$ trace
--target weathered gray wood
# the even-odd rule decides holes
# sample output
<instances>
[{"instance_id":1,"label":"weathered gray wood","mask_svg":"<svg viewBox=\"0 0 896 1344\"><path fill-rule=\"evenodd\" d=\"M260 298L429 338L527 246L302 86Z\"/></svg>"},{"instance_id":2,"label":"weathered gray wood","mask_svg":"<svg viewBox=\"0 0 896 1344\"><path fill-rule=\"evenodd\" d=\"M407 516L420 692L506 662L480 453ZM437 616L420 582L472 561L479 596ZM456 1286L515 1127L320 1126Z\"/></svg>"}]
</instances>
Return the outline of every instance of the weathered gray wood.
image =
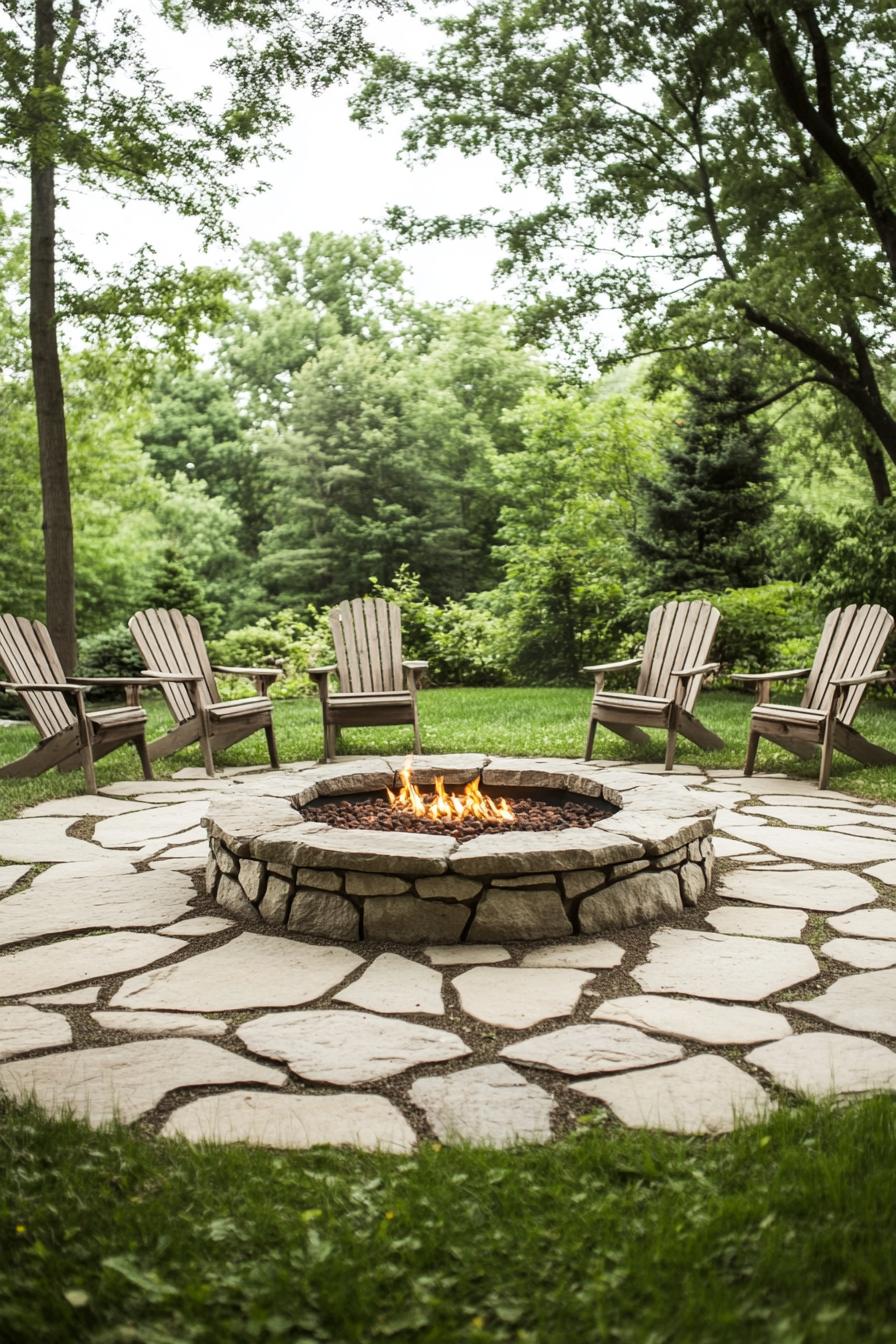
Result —
<instances>
[{"instance_id":1,"label":"weathered gray wood","mask_svg":"<svg viewBox=\"0 0 896 1344\"><path fill-rule=\"evenodd\" d=\"M68 683L45 625L8 614L0 615L0 660L11 680L5 687L19 694L41 741L22 757L0 769L0 778L33 777L55 766L64 772L82 766L86 792L96 793L95 761L127 741L135 746L145 778L153 778L145 741L146 714L136 703L116 709L87 711L83 687L102 683L102 679L79 678ZM106 679L113 685L127 685L127 678Z\"/></svg>"},{"instance_id":2,"label":"weathered gray wood","mask_svg":"<svg viewBox=\"0 0 896 1344\"><path fill-rule=\"evenodd\" d=\"M706 749L718 749L724 744L693 715L696 701L705 679L718 666L707 662L720 616L719 610L707 601L696 600L687 602L669 602L654 609L650 615L636 690L633 694L603 690L604 677L608 672L639 665L637 659L585 669L595 673L595 688L585 745L585 759L591 759L597 724L625 738L643 745L649 740L642 731L643 727L664 729L666 733L665 769L673 768L678 732Z\"/></svg>"},{"instance_id":3,"label":"weathered gray wood","mask_svg":"<svg viewBox=\"0 0 896 1344\"><path fill-rule=\"evenodd\" d=\"M343 727L409 724L413 726L415 750L421 752L417 699L418 682L427 665L423 662L408 664L402 660L401 618L399 605L377 598L345 600L331 610L329 619L336 657L336 668L309 669L309 674L316 683L321 704L324 738L324 760L331 760L337 752L339 729ZM340 691L330 692L329 674L338 671Z\"/></svg>"},{"instance_id":4,"label":"weathered gray wood","mask_svg":"<svg viewBox=\"0 0 896 1344\"><path fill-rule=\"evenodd\" d=\"M881 605L850 605L832 610L826 618L811 669L752 675L737 675L735 679L757 685L757 699L752 712L744 774L753 773L760 738L764 738L806 759L820 745L819 788L827 788L835 748L867 764L896 764L896 755L871 743L851 727L868 682L890 678L875 670L894 625L894 617ZM806 674L806 687L799 707L769 703L772 683L791 679Z\"/></svg>"},{"instance_id":5,"label":"weathered gray wood","mask_svg":"<svg viewBox=\"0 0 896 1344\"><path fill-rule=\"evenodd\" d=\"M130 633L147 665L149 679L155 671L167 674L171 679L162 679L160 683L176 727L147 746L150 759L157 759L199 742L207 774L214 775L214 753L258 731L265 733L271 765L276 768L279 762L273 727L271 700L263 694L234 701L222 701L199 622L175 609L149 609L135 613L129 622ZM224 669L249 676L262 688L279 675L279 669Z\"/></svg>"}]
</instances>

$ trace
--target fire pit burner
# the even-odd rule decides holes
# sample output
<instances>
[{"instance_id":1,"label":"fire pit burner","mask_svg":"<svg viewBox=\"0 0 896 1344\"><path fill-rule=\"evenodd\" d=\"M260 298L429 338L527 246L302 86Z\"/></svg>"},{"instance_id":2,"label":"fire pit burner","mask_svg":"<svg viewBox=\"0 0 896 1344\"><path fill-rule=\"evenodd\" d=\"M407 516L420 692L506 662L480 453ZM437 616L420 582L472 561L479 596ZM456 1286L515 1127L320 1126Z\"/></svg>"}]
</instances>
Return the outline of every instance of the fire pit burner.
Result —
<instances>
[{"instance_id":1,"label":"fire pit burner","mask_svg":"<svg viewBox=\"0 0 896 1344\"><path fill-rule=\"evenodd\" d=\"M422 812L396 807L394 800L400 796L392 793L320 798L302 808L306 820L321 822L340 828L450 836L461 842L482 835L494 835L524 831L540 832L592 827L602 818L610 815L617 809L600 799L573 797L560 790L539 790L537 796L524 794L508 799L506 792L497 798L479 788L479 779L472 782L479 798L494 806L494 810L457 816L449 803L444 812L433 811L443 799L459 796L446 794L439 776L435 782L433 800L421 795L426 806Z\"/></svg>"}]
</instances>

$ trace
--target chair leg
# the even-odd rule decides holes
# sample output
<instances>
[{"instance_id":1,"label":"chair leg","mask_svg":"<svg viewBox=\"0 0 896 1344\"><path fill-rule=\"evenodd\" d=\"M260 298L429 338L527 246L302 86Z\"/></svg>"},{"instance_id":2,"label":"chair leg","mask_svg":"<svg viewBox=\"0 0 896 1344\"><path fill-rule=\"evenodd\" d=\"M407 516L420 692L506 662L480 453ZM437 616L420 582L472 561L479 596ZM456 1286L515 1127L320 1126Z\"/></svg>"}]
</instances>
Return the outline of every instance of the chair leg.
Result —
<instances>
[{"instance_id":1,"label":"chair leg","mask_svg":"<svg viewBox=\"0 0 896 1344\"><path fill-rule=\"evenodd\" d=\"M335 758L337 745L335 725L326 721L324 722L324 760L327 764Z\"/></svg>"},{"instance_id":2,"label":"chair leg","mask_svg":"<svg viewBox=\"0 0 896 1344\"><path fill-rule=\"evenodd\" d=\"M88 739L82 743L81 752L81 761L85 782L85 792L93 794L97 794L97 781L91 744Z\"/></svg>"},{"instance_id":3,"label":"chair leg","mask_svg":"<svg viewBox=\"0 0 896 1344\"><path fill-rule=\"evenodd\" d=\"M134 746L139 758L144 779L151 781L154 777L144 733L134 739Z\"/></svg>"},{"instance_id":4,"label":"chair leg","mask_svg":"<svg viewBox=\"0 0 896 1344\"><path fill-rule=\"evenodd\" d=\"M422 755L423 752L419 727L419 723L416 706L414 702L413 713L413 722L414 750L416 755Z\"/></svg>"},{"instance_id":5,"label":"chair leg","mask_svg":"<svg viewBox=\"0 0 896 1344\"><path fill-rule=\"evenodd\" d=\"M597 720L592 716L589 721L584 752L584 760L589 761L592 757L597 724Z\"/></svg>"},{"instance_id":6,"label":"chair leg","mask_svg":"<svg viewBox=\"0 0 896 1344\"><path fill-rule=\"evenodd\" d=\"M747 749L743 772L745 776L751 776L754 770L760 734L751 729L749 733Z\"/></svg>"},{"instance_id":7,"label":"chair leg","mask_svg":"<svg viewBox=\"0 0 896 1344\"><path fill-rule=\"evenodd\" d=\"M677 703L670 704L668 714L667 733L664 768L668 773L673 770L677 744L677 737L679 721L679 707Z\"/></svg>"},{"instance_id":8,"label":"chair leg","mask_svg":"<svg viewBox=\"0 0 896 1344\"><path fill-rule=\"evenodd\" d=\"M268 750L271 767L278 770L280 763L279 756L276 744L273 723L265 725L264 729Z\"/></svg>"},{"instance_id":9,"label":"chair leg","mask_svg":"<svg viewBox=\"0 0 896 1344\"><path fill-rule=\"evenodd\" d=\"M818 784L819 790L825 790L828 786L831 770L834 747L834 738L835 722L834 718L829 718L826 723L821 755L821 759Z\"/></svg>"},{"instance_id":10,"label":"chair leg","mask_svg":"<svg viewBox=\"0 0 896 1344\"><path fill-rule=\"evenodd\" d=\"M208 776L213 777L215 773L215 768L211 741L207 733L203 732L200 740L204 764Z\"/></svg>"}]
</instances>

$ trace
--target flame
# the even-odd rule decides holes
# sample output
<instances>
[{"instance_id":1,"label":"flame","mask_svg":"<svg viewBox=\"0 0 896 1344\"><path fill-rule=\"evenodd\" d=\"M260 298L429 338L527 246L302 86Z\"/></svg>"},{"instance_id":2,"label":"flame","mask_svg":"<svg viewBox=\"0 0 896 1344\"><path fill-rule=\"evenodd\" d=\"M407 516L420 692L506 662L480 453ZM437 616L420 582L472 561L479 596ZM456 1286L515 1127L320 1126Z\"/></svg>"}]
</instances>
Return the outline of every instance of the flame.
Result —
<instances>
[{"instance_id":1,"label":"flame","mask_svg":"<svg viewBox=\"0 0 896 1344\"><path fill-rule=\"evenodd\" d=\"M402 788L396 793L386 788L392 810L412 813L417 818L454 823L471 817L489 823L515 823L516 817L510 804L505 798L493 799L481 792L479 776L465 786L462 795L446 792L443 776L435 777L433 796L426 796L419 791L413 781L411 768L406 767L398 773Z\"/></svg>"}]
</instances>

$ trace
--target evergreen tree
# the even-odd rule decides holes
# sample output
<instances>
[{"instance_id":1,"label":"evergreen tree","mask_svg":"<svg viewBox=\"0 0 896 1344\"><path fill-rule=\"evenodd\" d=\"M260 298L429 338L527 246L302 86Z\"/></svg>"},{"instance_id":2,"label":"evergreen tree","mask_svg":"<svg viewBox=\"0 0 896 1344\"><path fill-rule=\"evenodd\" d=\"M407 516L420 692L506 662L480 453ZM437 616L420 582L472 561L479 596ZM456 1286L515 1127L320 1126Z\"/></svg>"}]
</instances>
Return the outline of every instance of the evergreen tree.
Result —
<instances>
[{"instance_id":1,"label":"evergreen tree","mask_svg":"<svg viewBox=\"0 0 896 1344\"><path fill-rule=\"evenodd\" d=\"M643 479L644 517L641 531L633 538L635 550L649 562L654 589L667 592L752 586L764 580L769 551L764 527L773 503L772 475L768 460L771 431L753 412L758 398L754 381L741 366L707 375L700 386L689 388L689 402L679 423L681 433L663 451L665 471L656 479Z\"/></svg>"},{"instance_id":2,"label":"evergreen tree","mask_svg":"<svg viewBox=\"0 0 896 1344\"><path fill-rule=\"evenodd\" d=\"M143 604L147 607L179 609L184 615L192 615L201 623L206 638L215 633L221 621L222 609L219 604L208 600L202 588L184 564L175 547L168 545Z\"/></svg>"}]
</instances>

